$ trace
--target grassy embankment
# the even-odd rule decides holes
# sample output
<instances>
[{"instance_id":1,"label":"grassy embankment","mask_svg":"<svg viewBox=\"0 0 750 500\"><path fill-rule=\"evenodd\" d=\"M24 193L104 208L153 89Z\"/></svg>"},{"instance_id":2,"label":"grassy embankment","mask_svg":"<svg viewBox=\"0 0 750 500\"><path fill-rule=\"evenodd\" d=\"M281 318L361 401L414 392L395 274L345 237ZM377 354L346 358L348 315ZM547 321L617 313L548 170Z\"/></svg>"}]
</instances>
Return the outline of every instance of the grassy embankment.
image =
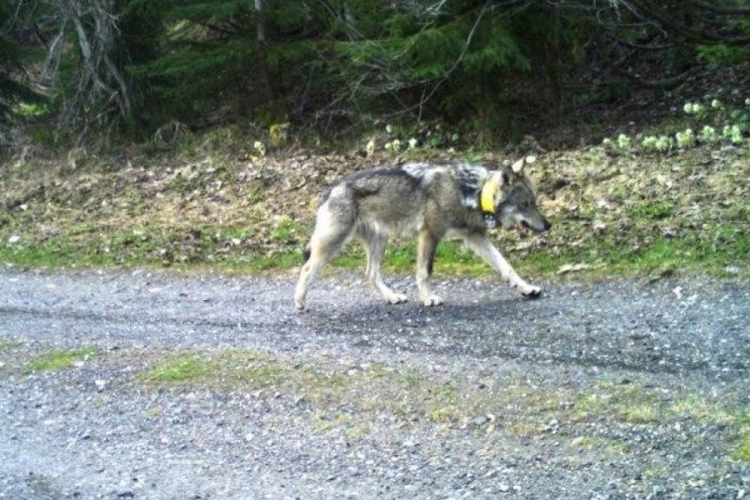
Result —
<instances>
[{"instance_id":1,"label":"grassy embankment","mask_svg":"<svg viewBox=\"0 0 750 500\"><path fill-rule=\"evenodd\" d=\"M326 184L354 170L413 159L502 160L504 155L451 152L415 149L396 155L387 151L365 158L357 154L318 154L296 151L265 157L244 153L215 153L224 149L209 136L189 153L170 152L157 155L124 154L117 157L94 156L77 149L56 160L19 156L4 165L0 188L0 262L20 266L63 268L152 266L186 270L211 270L228 273L250 273L291 268L301 263L301 251L312 227L317 198ZM720 143L662 153L634 148L596 147L542 154L529 173L539 189L541 207L553 223L553 231L541 236L497 230L495 239L517 269L534 276L576 271L580 277L619 274L660 274L684 271L747 276L750 251L750 155L747 140L737 146ZM435 272L445 274L490 274L487 268L455 242L444 242L439 250ZM388 250L387 268L392 271L411 271L415 259L412 242L397 242ZM363 252L351 244L337 261L338 267L357 268L363 266ZM227 150L239 148L235 142Z\"/></svg>"}]
</instances>

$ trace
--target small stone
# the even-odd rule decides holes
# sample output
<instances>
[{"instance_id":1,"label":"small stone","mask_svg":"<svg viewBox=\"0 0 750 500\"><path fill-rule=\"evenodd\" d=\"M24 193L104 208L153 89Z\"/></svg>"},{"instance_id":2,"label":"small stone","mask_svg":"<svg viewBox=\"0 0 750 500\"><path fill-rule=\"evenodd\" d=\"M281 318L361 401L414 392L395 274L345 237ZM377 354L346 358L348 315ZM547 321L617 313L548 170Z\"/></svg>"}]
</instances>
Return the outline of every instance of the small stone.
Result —
<instances>
[{"instance_id":1,"label":"small stone","mask_svg":"<svg viewBox=\"0 0 750 500\"><path fill-rule=\"evenodd\" d=\"M479 416L474 418L472 422L474 426L479 427L485 424L488 420L489 419L485 416Z\"/></svg>"}]
</instances>

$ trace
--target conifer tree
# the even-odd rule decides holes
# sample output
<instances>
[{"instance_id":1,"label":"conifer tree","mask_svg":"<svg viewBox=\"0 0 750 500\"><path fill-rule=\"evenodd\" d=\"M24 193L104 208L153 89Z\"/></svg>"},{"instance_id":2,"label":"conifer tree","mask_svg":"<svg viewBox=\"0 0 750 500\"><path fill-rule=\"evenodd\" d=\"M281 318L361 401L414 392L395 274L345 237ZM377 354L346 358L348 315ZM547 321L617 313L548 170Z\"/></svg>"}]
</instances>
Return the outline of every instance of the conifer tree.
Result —
<instances>
[{"instance_id":1,"label":"conifer tree","mask_svg":"<svg viewBox=\"0 0 750 500\"><path fill-rule=\"evenodd\" d=\"M0 1L0 19L4 20L0 26L0 122L6 122L10 119L19 103L39 103L44 100L42 96L32 88L28 72L25 65L25 51L18 40L20 30L18 25L13 2L5 1Z\"/></svg>"}]
</instances>

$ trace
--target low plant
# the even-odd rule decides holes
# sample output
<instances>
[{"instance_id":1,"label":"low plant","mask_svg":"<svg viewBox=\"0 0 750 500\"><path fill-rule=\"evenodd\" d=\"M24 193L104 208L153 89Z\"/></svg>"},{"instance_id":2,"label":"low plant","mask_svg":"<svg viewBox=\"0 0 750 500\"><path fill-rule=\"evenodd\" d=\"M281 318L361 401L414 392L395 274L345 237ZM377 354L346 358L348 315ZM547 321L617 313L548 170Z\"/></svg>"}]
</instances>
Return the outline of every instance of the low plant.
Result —
<instances>
[{"instance_id":1,"label":"low plant","mask_svg":"<svg viewBox=\"0 0 750 500\"><path fill-rule=\"evenodd\" d=\"M700 144L714 144L723 143L737 146L745 143L745 136L750 134L750 98L744 101L743 105L738 105L729 109L720 99L713 99L710 103L688 102L682 108L692 125L673 133L673 138L666 135L648 135L642 138L638 144L640 152L650 152L667 153L671 152L676 148L683 151L691 149ZM606 150L624 153L633 151L631 138L626 134L620 134L614 142L610 137L603 140L602 145Z\"/></svg>"}]
</instances>

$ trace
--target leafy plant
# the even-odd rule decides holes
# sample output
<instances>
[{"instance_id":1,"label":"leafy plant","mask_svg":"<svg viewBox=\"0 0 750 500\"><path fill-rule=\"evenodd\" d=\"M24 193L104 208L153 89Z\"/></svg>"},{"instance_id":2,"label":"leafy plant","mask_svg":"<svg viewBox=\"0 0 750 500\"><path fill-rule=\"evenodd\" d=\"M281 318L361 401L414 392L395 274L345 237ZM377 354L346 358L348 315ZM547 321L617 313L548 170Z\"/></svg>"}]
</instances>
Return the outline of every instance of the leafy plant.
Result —
<instances>
[{"instance_id":1,"label":"leafy plant","mask_svg":"<svg viewBox=\"0 0 750 500\"><path fill-rule=\"evenodd\" d=\"M675 136L677 147L681 149L686 149L694 147L696 143L696 137L691 128L687 128L686 130L676 133Z\"/></svg>"},{"instance_id":2,"label":"leafy plant","mask_svg":"<svg viewBox=\"0 0 750 500\"><path fill-rule=\"evenodd\" d=\"M697 135L691 127L674 133L674 139L665 135L657 136L651 135L643 137L639 144L641 152L671 152L674 146L684 151L695 147L698 143L707 144L714 144L721 141L735 145L742 144L745 140L745 134L750 132L750 98L744 101L744 106L739 106L729 109L720 100L714 99L707 105L695 102L688 102L682 107L685 114L692 118L696 127L699 131ZM631 150L631 138L625 134L619 134L616 143L611 138L605 138L601 145L609 151L627 152ZM720 129L721 133L716 132Z\"/></svg>"}]
</instances>

